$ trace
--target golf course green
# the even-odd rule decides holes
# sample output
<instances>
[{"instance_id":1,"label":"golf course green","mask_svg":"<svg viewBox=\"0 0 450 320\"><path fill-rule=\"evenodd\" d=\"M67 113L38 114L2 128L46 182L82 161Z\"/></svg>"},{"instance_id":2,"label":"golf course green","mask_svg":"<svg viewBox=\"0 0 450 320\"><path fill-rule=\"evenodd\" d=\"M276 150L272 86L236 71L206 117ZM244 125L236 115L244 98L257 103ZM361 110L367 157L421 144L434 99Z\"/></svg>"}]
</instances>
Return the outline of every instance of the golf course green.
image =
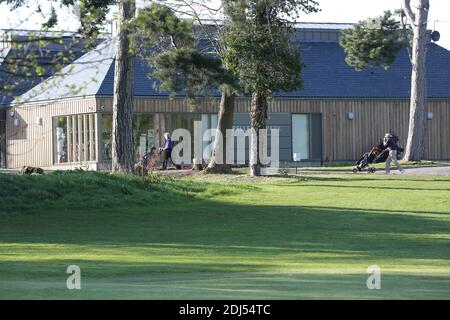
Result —
<instances>
[{"instance_id":1,"label":"golf course green","mask_svg":"<svg viewBox=\"0 0 450 320\"><path fill-rule=\"evenodd\" d=\"M240 174L209 178L200 174L183 178L150 176L145 178L97 173L57 173L35 176L0 174L0 299L388 299L450 299L450 177L316 174L283 178L253 178ZM68 290L66 285L68 265L78 265L81 271L81 290ZM370 275L366 269L374 264L381 269L381 290L368 290L366 283Z\"/></svg>"}]
</instances>

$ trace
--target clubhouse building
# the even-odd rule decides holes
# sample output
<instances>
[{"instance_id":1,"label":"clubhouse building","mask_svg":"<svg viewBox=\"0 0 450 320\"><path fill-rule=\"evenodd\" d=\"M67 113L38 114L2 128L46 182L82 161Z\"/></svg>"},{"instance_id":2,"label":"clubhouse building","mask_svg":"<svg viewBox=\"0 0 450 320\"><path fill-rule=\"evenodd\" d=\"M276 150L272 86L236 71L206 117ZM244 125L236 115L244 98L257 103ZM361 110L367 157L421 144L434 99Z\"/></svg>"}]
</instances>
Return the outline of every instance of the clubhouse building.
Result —
<instances>
[{"instance_id":1,"label":"clubhouse building","mask_svg":"<svg viewBox=\"0 0 450 320\"><path fill-rule=\"evenodd\" d=\"M346 64L344 51L338 43L342 29L352 27L348 24L299 23L297 35L304 67L302 74L304 89L293 92L275 94L269 104L268 127L280 129L280 161L282 166L294 164L294 154L299 154L303 164L318 164L356 160L371 146L379 143L385 132L393 131L399 135L401 144L405 145L408 130L411 64L406 50L400 52L394 64L387 70L380 68L371 68L358 72ZM52 76L22 88L10 99L0 96L1 167L19 168L25 165L38 166L47 169L71 169L80 167L95 170L109 170L111 161L113 84L114 78L114 42L106 38L95 50L82 54L66 67L67 75L63 77ZM144 60L137 59L135 65L133 134L137 159L152 146L162 146L164 132L184 127L193 133L194 121L201 121L202 130L216 127L219 97L204 98L194 107L188 105L182 96L171 99L168 94L155 89L155 80L148 77L150 69ZM426 151L426 158L432 160L450 160L450 52L430 40L428 45L427 70L428 92L428 123ZM249 113L250 98L243 96L237 98L233 126L247 129L250 125ZM0 60L0 64L11 52L6 52ZM203 140L205 146L211 143Z\"/></svg>"}]
</instances>

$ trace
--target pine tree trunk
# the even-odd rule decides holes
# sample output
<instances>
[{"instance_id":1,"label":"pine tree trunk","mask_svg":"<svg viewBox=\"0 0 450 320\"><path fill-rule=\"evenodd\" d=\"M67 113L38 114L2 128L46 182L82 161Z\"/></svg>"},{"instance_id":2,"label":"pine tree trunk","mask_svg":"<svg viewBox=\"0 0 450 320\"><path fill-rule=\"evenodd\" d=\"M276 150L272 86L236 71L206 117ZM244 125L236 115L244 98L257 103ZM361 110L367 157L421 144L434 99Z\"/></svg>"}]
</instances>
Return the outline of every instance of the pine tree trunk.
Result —
<instances>
[{"instance_id":1,"label":"pine tree trunk","mask_svg":"<svg viewBox=\"0 0 450 320\"><path fill-rule=\"evenodd\" d=\"M415 14L411 11L410 1L405 0L406 13L413 26L414 37L413 41L412 60L411 94L410 109L409 129L404 159L410 161L422 160L425 152L425 140L427 125L427 94L426 71L426 52L428 39L427 30L427 24L429 8L429 0L421 0L419 5Z\"/></svg>"},{"instance_id":2,"label":"pine tree trunk","mask_svg":"<svg viewBox=\"0 0 450 320\"><path fill-rule=\"evenodd\" d=\"M132 129L133 106L134 63L134 57L130 49L130 45L129 32L127 22L131 20L135 14L135 0L122 0L119 2L118 19L118 33L116 41L115 67L114 84L113 112L112 135L112 172L132 173L134 164L133 127Z\"/></svg>"},{"instance_id":3,"label":"pine tree trunk","mask_svg":"<svg viewBox=\"0 0 450 320\"><path fill-rule=\"evenodd\" d=\"M222 92L220 104L219 108L217 128L216 131L216 140L212 154L212 156L207 168L205 169L205 173L227 173L231 172L231 165L226 163L227 155L227 140L226 129L232 129L233 123L233 118L235 103L235 94L227 92L227 90L223 90ZM218 139L217 137L222 137L222 139Z\"/></svg>"},{"instance_id":4,"label":"pine tree trunk","mask_svg":"<svg viewBox=\"0 0 450 320\"><path fill-rule=\"evenodd\" d=\"M261 92L254 92L252 96L250 113L251 127L252 131L250 145L250 174L253 176L260 176L261 174L260 152L259 147L259 129L266 129L267 109L268 107L267 102L267 98L265 94Z\"/></svg>"}]
</instances>

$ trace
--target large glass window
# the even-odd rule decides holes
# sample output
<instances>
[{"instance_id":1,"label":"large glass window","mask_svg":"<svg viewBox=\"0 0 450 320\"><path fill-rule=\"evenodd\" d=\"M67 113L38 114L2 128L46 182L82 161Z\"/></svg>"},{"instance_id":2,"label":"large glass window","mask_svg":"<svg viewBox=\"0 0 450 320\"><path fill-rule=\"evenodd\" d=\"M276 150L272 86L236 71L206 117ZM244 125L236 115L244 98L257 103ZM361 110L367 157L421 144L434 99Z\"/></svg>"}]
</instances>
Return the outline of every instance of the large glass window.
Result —
<instances>
[{"instance_id":1,"label":"large glass window","mask_svg":"<svg viewBox=\"0 0 450 320\"><path fill-rule=\"evenodd\" d=\"M133 117L133 136L135 149L135 153L136 161L140 159L155 145L154 134L154 118L153 114L135 114Z\"/></svg>"},{"instance_id":2,"label":"large glass window","mask_svg":"<svg viewBox=\"0 0 450 320\"><path fill-rule=\"evenodd\" d=\"M191 134L191 154L194 155L194 142L197 143L201 146L203 160L209 161L212 151L211 144L214 140L214 133L206 131L210 129L215 129L217 126L217 114L206 114L184 113L179 114L166 114L164 115L166 127L166 131L172 132L176 129L180 128L187 129ZM200 139L196 142L195 142L194 129L194 124L195 120L201 122L201 135L196 138ZM204 132L208 132L206 136ZM202 139L205 138L205 141Z\"/></svg>"},{"instance_id":3,"label":"large glass window","mask_svg":"<svg viewBox=\"0 0 450 320\"><path fill-rule=\"evenodd\" d=\"M175 130L180 128L188 130L191 134L191 141L192 147L191 154L194 154L194 122L197 121L201 122L202 135L201 138L207 129L215 129L217 125L217 114L177 113L154 114L146 113L135 113L133 116L133 136L135 156L136 160L141 159L144 154L152 147L164 146L164 142L163 133L167 131L171 133ZM103 114L101 118L102 120L102 140L101 144L102 156L102 160L111 160L112 138L112 114ZM205 149L214 139L211 135L208 141L203 142L201 141L197 142ZM210 158L211 148L206 148L206 152L203 153L206 159Z\"/></svg>"},{"instance_id":4,"label":"large glass window","mask_svg":"<svg viewBox=\"0 0 450 320\"><path fill-rule=\"evenodd\" d=\"M321 118L321 114L292 114L292 152L293 160L295 158L303 160L321 160L322 156L322 137ZM296 153L298 157L295 157Z\"/></svg>"},{"instance_id":5,"label":"large glass window","mask_svg":"<svg viewBox=\"0 0 450 320\"><path fill-rule=\"evenodd\" d=\"M55 144L54 153L54 163L63 163L68 162L68 155L67 144L68 140L67 135L68 134L67 127L67 117L64 116L54 118L54 146Z\"/></svg>"},{"instance_id":6,"label":"large glass window","mask_svg":"<svg viewBox=\"0 0 450 320\"><path fill-rule=\"evenodd\" d=\"M309 139L310 141L309 132L309 126L308 115L304 114L298 114L292 115L292 119L293 151L293 155L297 154L297 159L310 159L309 144Z\"/></svg>"},{"instance_id":7,"label":"large glass window","mask_svg":"<svg viewBox=\"0 0 450 320\"><path fill-rule=\"evenodd\" d=\"M135 157L137 160L141 159L148 150L153 146L155 146L154 127L154 114L133 114L133 137ZM112 160L112 114L102 114L102 160Z\"/></svg>"},{"instance_id":8,"label":"large glass window","mask_svg":"<svg viewBox=\"0 0 450 320\"><path fill-rule=\"evenodd\" d=\"M202 130L203 134L202 141L203 159L205 159L208 163L212 154L212 149L213 143L215 139L215 130L209 130L217 128L217 114L202 114L201 117L202 125Z\"/></svg>"},{"instance_id":9,"label":"large glass window","mask_svg":"<svg viewBox=\"0 0 450 320\"><path fill-rule=\"evenodd\" d=\"M102 137L101 152L102 156L101 159L104 160L111 160L112 158L112 115L110 114L102 114Z\"/></svg>"},{"instance_id":10,"label":"large glass window","mask_svg":"<svg viewBox=\"0 0 450 320\"><path fill-rule=\"evenodd\" d=\"M172 132L176 129L180 129L181 128L186 129L191 132L194 132L194 121L200 121L201 119L201 115L199 114L187 113L179 113L177 114L166 114L164 115L165 123L165 128L167 131Z\"/></svg>"},{"instance_id":11,"label":"large glass window","mask_svg":"<svg viewBox=\"0 0 450 320\"><path fill-rule=\"evenodd\" d=\"M53 118L53 131L54 141L53 145L54 153L54 163L80 162L87 161L93 161L96 159L95 152L95 114L83 114L81 115L58 116Z\"/></svg>"}]
</instances>

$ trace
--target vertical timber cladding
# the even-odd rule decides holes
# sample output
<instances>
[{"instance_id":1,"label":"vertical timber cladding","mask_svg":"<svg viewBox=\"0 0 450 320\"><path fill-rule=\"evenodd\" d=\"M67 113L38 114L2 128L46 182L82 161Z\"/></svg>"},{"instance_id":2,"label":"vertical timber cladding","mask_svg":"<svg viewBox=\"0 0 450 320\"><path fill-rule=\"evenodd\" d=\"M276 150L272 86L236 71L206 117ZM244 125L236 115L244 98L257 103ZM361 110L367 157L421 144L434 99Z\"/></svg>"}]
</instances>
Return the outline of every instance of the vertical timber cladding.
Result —
<instances>
[{"instance_id":1,"label":"vertical timber cladding","mask_svg":"<svg viewBox=\"0 0 450 320\"><path fill-rule=\"evenodd\" d=\"M269 103L269 113L287 113L291 114L300 113L318 113L322 115L322 160L327 161L352 161L357 159L373 145L379 144L386 132L393 131L400 137L400 145L405 147L408 132L409 120L409 100L388 100L362 99L358 100L352 99L343 100L323 99L298 99L276 98ZM426 145L425 158L433 160L450 160L450 101L430 100L428 104L429 111L433 113L433 119L428 120L427 141ZM250 99L239 99L236 109L236 113L248 113L250 103ZM351 111L355 118L351 121L348 116ZM278 125L276 124L269 121L269 125ZM291 154L288 159L293 159ZM237 121L242 122L242 118Z\"/></svg>"},{"instance_id":2,"label":"vertical timber cladding","mask_svg":"<svg viewBox=\"0 0 450 320\"><path fill-rule=\"evenodd\" d=\"M428 121L428 127L426 145L426 157L429 159L433 159L450 160L450 102L444 101L430 101L428 105L430 113L432 111L432 119Z\"/></svg>"},{"instance_id":3,"label":"vertical timber cladding","mask_svg":"<svg viewBox=\"0 0 450 320\"><path fill-rule=\"evenodd\" d=\"M7 141L6 145L7 151L7 163L9 168L17 168L26 165L46 167L53 166L54 162L53 138L53 117L66 115L93 114L96 110L95 98L81 98L66 100L28 103L12 108L15 112L14 117L8 115L6 121ZM69 160L73 156L69 152L68 156ZM19 119L15 124L15 119Z\"/></svg>"},{"instance_id":4,"label":"vertical timber cladding","mask_svg":"<svg viewBox=\"0 0 450 320\"><path fill-rule=\"evenodd\" d=\"M280 157L282 161L290 161L292 157L292 147L288 140L292 140L289 117L296 113L316 113L322 115L322 160L341 161L358 159L371 145L378 144L386 131L393 131L399 134L403 147L406 143L409 121L409 102L405 100L341 100L276 98L269 103L269 126L280 126ZM53 165L54 159L52 124L52 117L65 115L87 115L89 125L96 123L95 130L98 125L96 116L92 122L93 112L112 112L112 98L85 98L57 101L29 103L12 108L15 112L14 118L8 110L5 117L7 165L10 169L28 165L48 167ZM450 101L430 100L428 106L433 115L432 119L428 121L426 152L425 158L433 160L450 160ZM137 97L135 105L135 112L146 112L158 114L160 123L159 136L164 130L164 113L192 112L205 113L218 113L218 99L205 99L193 110L183 99L151 98ZM244 119L248 119L250 100L246 98L239 98L236 102L236 125L246 125ZM99 154L98 145L92 144L89 148L89 155L78 150L67 155L69 162L74 161L80 152L85 160L92 161L92 155ZM70 117L73 122L66 125L74 127L86 122L78 121L78 117ZM91 139L91 134L72 137L73 141ZM354 112L354 120L348 120L348 112ZM75 151L75 146L68 145L69 149ZM92 132L99 138L100 132Z\"/></svg>"},{"instance_id":5,"label":"vertical timber cladding","mask_svg":"<svg viewBox=\"0 0 450 320\"><path fill-rule=\"evenodd\" d=\"M298 113L316 113L322 115L322 160L327 161L352 161L357 159L373 145L377 145L387 131L393 131L399 135L401 145L405 147L407 137L409 121L409 100L404 100L346 99L348 100L276 98L269 103L270 118L267 125L274 126L287 126L287 115ZM429 100L429 111L433 113L433 119L428 121L428 128L425 158L435 160L450 160L450 101ZM153 98L143 98L134 98L140 102L136 103L135 112L149 112L162 114L168 112L193 112L183 99ZM248 114L251 100L247 98L237 98L235 112L235 126L249 126ZM218 100L205 99L195 112L218 113ZM106 112L112 112L112 98L97 98L97 108ZM292 146L280 151L280 160L289 162L292 158ZM291 130L280 133L280 147L286 146ZM353 120L348 119L348 112L353 112L354 116Z\"/></svg>"}]
</instances>

